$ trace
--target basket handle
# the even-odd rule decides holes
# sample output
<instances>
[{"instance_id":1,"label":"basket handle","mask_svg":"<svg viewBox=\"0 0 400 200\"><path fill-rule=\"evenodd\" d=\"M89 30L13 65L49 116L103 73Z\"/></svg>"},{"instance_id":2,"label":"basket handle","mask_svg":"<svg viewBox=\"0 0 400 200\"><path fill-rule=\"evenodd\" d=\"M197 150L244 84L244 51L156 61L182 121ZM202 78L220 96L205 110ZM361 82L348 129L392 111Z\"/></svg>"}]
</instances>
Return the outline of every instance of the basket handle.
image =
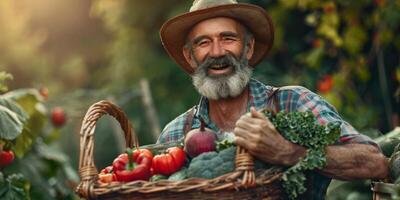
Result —
<instances>
[{"instance_id":1,"label":"basket handle","mask_svg":"<svg viewBox=\"0 0 400 200\"><path fill-rule=\"evenodd\" d=\"M88 110L83 120L80 132L80 150L79 169L79 173L81 181L77 188L76 192L82 196L86 198L93 198L91 183L97 177L98 171L94 163L93 148L94 150L94 134L97 120L101 117L106 114L110 115L116 119L119 123L123 131L125 138L126 143L126 147L130 147L130 148L139 146L137 138L135 133L125 113L118 107L113 103L109 101L103 100L92 105Z\"/></svg>"}]
</instances>

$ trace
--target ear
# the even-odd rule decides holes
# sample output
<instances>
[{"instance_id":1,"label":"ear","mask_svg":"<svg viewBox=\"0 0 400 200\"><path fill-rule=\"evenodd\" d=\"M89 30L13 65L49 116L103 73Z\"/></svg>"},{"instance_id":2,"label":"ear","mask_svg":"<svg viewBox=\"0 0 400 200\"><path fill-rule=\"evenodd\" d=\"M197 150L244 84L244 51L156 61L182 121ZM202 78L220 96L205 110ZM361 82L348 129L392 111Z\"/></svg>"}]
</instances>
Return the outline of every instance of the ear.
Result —
<instances>
[{"instance_id":1,"label":"ear","mask_svg":"<svg viewBox=\"0 0 400 200\"><path fill-rule=\"evenodd\" d=\"M254 48L255 40L253 36L246 45L248 46L248 50L246 54L246 58L249 60L251 59L254 53Z\"/></svg>"},{"instance_id":2,"label":"ear","mask_svg":"<svg viewBox=\"0 0 400 200\"><path fill-rule=\"evenodd\" d=\"M186 60L191 66L193 68L195 67L194 63L195 63L191 53L190 54L190 49L186 46L184 46L182 50L182 52Z\"/></svg>"}]
</instances>

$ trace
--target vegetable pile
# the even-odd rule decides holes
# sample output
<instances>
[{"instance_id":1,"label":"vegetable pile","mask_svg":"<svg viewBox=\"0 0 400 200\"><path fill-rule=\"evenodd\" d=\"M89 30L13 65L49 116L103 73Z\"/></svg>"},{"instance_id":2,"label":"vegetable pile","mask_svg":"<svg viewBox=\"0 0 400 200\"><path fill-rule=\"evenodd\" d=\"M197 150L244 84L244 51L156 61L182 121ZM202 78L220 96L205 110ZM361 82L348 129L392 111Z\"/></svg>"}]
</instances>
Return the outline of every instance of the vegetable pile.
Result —
<instances>
[{"instance_id":1,"label":"vegetable pile","mask_svg":"<svg viewBox=\"0 0 400 200\"><path fill-rule=\"evenodd\" d=\"M137 149L132 152L130 149L116 158L112 165L102 170L99 176L99 181L103 183L108 183L114 181L127 182L137 180L143 180L154 181L165 180L176 181L193 177L211 179L235 171L235 166L236 146L229 140L224 140L220 142L215 141L215 133L208 129L203 124L200 128L191 131L190 137L185 139L184 149L177 146L169 148L162 153L154 156L148 149ZM322 169L326 164L325 147L336 142L340 135L340 123L329 123L321 126L311 112L292 112L288 113L280 112L275 114L271 112L265 111L264 113L270 120L281 134L288 140L292 142L303 146L307 148L307 154L295 165L286 169L283 175L282 180L283 187L290 199L296 199L298 196L306 191L305 182L306 180L305 171L317 169ZM271 165L260 165L260 166L271 167ZM260 162L256 160L256 166ZM202 141L200 145L198 141Z\"/></svg>"},{"instance_id":2,"label":"vegetable pile","mask_svg":"<svg viewBox=\"0 0 400 200\"><path fill-rule=\"evenodd\" d=\"M185 153L182 148L178 147L169 147L165 152L158 155L153 156L152 152L147 149L137 149L133 151L129 147L126 151L126 153L121 154L113 161L112 166L109 166L101 170L100 174L98 176L100 183L108 183L116 181L121 182L128 182L138 180L157 180L164 179L168 176L174 173L179 171L185 164L186 158Z\"/></svg>"},{"instance_id":3,"label":"vegetable pile","mask_svg":"<svg viewBox=\"0 0 400 200\"><path fill-rule=\"evenodd\" d=\"M292 142L303 146L307 148L307 153L305 157L300 160L297 164L287 169L282 178L283 182L283 186L290 199L294 199L306 191L305 185L306 177L304 172L308 170L318 169L322 169L326 164L325 147L336 142L340 135L340 123L329 123L326 125L321 125L317 123L317 121L312 112L295 112L285 113L282 111L276 114L268 111L264 113L270 120L281 134L287 139Z\"/></svg>"}]
</instances>

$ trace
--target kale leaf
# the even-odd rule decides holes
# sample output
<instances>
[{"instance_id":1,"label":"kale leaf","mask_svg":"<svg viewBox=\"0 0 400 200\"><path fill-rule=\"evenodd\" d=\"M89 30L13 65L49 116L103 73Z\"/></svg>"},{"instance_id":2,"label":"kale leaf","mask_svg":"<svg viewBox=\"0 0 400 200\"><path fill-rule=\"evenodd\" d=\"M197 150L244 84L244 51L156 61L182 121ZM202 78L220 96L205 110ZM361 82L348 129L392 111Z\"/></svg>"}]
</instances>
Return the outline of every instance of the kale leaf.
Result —
<instances>
[{"instance_id":1,"label":"kale leaf","mask_svg":"<svg viewBox=\"0 0 400 200\"><path fill-rule=\"evenodd\" d=\"M340 123L331 122L325 125L320 125L311 111L303 112L292 112L286 113L282 111L275 114L266 110L264 113L270 120L276 128L285 138L293 143L301 145L307 148L307 155L296 164L285 171L282 178L283 182L283 186L290 199L296 199L298 196L306 191L305 183L306 181L305 171L317 169L322 169L326 164L325 147L336 142L340 135Z\"/></svg>"}]
</instances>

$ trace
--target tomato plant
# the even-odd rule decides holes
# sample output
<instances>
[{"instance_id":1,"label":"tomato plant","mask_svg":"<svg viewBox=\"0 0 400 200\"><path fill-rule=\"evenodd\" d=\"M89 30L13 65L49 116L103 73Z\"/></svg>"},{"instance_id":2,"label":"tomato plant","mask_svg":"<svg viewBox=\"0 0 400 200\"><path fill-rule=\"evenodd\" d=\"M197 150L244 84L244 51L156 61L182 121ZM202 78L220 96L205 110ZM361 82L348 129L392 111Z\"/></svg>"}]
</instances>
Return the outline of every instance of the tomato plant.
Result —
<instances>
[{"instance_id":1,"label":"tomato plant","mask_svg":"<svg viewBox=\"0 0 400 200\"><path fill-rule=\"evenodd\" d=\"M44 97L38 89L16 89L0 95L0 121L3 123L0 127L0 168L2 168L0 174L0 199L74 199L74 195L73 186L79 181L79 177L71 165L67 155L52 146L51 143L56 141L53 136L59 131L53 128L47 127L47 107L44 103ZM13 167L3 167L11 163Z\"/></svg>"}]
</instances>

